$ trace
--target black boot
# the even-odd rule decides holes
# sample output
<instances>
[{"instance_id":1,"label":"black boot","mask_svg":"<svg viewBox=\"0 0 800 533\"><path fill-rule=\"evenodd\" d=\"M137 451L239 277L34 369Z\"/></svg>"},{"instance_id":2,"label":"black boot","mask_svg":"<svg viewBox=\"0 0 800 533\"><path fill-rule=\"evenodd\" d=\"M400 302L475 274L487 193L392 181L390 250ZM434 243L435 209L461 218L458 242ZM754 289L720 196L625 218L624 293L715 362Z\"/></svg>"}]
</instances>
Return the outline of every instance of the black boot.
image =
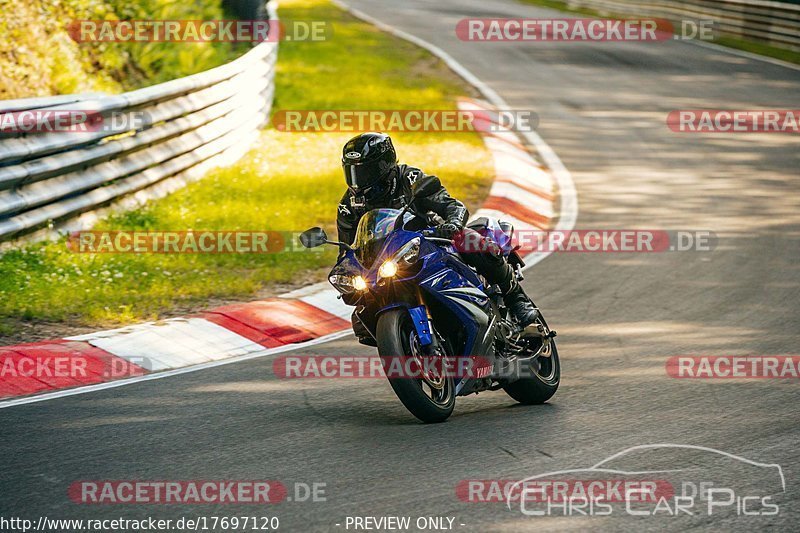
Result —
<instances>
[{"instance_id":1,"label":"black boot","mask_svg":"<svg viewBox=\"0 0 800 533\"><path fill-rule=\"evenodd\" d=\"M509 290L503 294L504 301L509 311L509 315L518 325L520 329L524 328L535 322L539 315L538 309L534 307L519 283L515 279Z\"/></svg>"}]
</instances>

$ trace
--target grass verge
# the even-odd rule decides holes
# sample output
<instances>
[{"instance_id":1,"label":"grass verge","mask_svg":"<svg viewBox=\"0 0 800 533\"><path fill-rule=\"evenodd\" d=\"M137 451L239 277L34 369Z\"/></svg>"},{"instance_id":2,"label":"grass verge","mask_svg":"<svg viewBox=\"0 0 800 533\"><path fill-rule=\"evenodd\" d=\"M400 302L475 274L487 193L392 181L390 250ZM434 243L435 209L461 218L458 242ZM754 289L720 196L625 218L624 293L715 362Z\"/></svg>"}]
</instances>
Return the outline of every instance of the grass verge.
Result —
<instances>
[{"instance_id":1,"label":"grass verge","mask_svg":"<svg viewBox=\"0 0 800 533\"><path fill-rule=\"evenodd\" d=\"M793 63L800 64L800 52L793 51L763 43L749 40L726 36L715 36L713 43L716 44ZM601 13L593 9L582 7L570 8L564 0L518 0L523 3L540 6L557 10L564 12L596 17L608 17L608 13ZM624 18L631 17L631 15L613 14L610 18Z\"/></svg>"},{"instance_id":2,"label":"grass verge","mask_svg":"<svg viewBox=\"0 0 800 533\"><path fill-rule=\"evenodd\" d=\"M289 286L303 286L323 279L336 255L332 248L264 254L165 255L161 254L76 254L68 252L63 241L34 244L6 252L0 259L0 335L18 332L22 321L55 321L61 324L108 327L142 319L154 319L224 301L262 296ZM100 230L254 230L299 231L317 224L333 233L337 203L345 187L339 160L341 145L354 133L286 133L270 128L263 131L256 146L236 165L211 172L207 177L163 199L136 210L111 216L94 228ZM274 111L304 109L455 109L457 99L472 90L431 54L355 19L326 0L282 0L279 10L282 20L325 20L333 24L333 38L323 42L282 42L277 69ZM440 176L450 191L474 209L485 196L493 178L491 158L476 133L400 133L392 135L401 160Z\"/></svg>"},{"instance_id":3,"label":"grass verge","mask_svg":"<svg viewBox=\"0 0 800 533\"><path fill-rule=\"evenodd\" d=\"M209 20L234 18L223 10L222 0L198 0L194 2L178 2L171 0L0 0L0 100L7 99L85 92L104 92L117 93L167 81L211 68L229 61L247 50L248 43L206 42L188 43L170 42L76 42L69 37L68 24L73 21L126 19L133 20Z\"/></svg>"}]
</instances>

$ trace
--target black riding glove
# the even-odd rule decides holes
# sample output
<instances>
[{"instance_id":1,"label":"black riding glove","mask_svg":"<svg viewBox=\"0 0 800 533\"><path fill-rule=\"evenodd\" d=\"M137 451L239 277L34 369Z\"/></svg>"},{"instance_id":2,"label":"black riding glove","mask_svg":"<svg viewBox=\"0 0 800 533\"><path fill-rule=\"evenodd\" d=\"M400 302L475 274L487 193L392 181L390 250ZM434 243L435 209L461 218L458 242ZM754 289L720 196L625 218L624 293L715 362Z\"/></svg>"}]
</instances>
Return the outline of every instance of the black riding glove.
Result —
<instances>
[{"instance_id":1,"label":"black riding glove","mask_svg":"<svg viewBox=\"0 0 800 533\"><path fill-rule=\"evenodd\" d=\"M454 223L447 223L439 225L435 229L434 227L433 236L447 239L451 239L460 232L462 231L462 227Z\"/></svg>"}]
</instances>

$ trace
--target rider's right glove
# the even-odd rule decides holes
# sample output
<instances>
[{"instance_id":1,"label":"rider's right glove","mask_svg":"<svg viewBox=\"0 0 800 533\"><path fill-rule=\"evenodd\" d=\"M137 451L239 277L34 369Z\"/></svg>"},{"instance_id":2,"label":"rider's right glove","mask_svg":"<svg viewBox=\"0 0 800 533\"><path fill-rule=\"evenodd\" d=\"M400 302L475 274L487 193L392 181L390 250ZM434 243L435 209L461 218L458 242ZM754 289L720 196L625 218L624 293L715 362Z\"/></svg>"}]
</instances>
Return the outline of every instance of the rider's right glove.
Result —
<instances>
[{"instance_id":1,"label":"rider's right glove","mask_svg":"<svg viewBox=\"0 0 800 533\"><path fill-rule=\"evenodd\" d=\"M433 230L433 236L441 238L450 239L454 239L452 238L462 231L462 228L458 225L454 223L446 223L438 226Z\"/></svg>"}]
</instances>

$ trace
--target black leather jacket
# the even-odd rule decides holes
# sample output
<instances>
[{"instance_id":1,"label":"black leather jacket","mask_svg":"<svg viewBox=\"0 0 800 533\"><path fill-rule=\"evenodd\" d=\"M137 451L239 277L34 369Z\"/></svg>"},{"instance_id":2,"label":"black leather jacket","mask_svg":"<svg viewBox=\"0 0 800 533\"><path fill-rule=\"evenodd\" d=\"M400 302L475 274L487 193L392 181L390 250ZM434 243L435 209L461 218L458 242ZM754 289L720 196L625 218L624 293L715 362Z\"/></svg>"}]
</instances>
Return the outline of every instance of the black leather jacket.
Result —
<instances>
[{"instance_id":1,"label":"black leather jacket","mask_svg":"<svg viewBox=\"0 0 800 533\"><path fill-rule=\"evenodd\" d=\"M358 222L363 215L372 209L387 208L402 209L412 198L411 185L418 179L426 175L420 169L403 165L398 165L393 175L394 182L385 196L377 201L370 202L364 201L360 198L352 196L349 191L345 192L338 207L337 225L339 241L349 244L353 243ZM462 228L470 215L467 208L458 200L450 196L446 189L442 186L439 191L429 196L418 198L414 207L421 213L433 212L440 216L447 223L453 223Z\"/></svg>"}]
</instances>

